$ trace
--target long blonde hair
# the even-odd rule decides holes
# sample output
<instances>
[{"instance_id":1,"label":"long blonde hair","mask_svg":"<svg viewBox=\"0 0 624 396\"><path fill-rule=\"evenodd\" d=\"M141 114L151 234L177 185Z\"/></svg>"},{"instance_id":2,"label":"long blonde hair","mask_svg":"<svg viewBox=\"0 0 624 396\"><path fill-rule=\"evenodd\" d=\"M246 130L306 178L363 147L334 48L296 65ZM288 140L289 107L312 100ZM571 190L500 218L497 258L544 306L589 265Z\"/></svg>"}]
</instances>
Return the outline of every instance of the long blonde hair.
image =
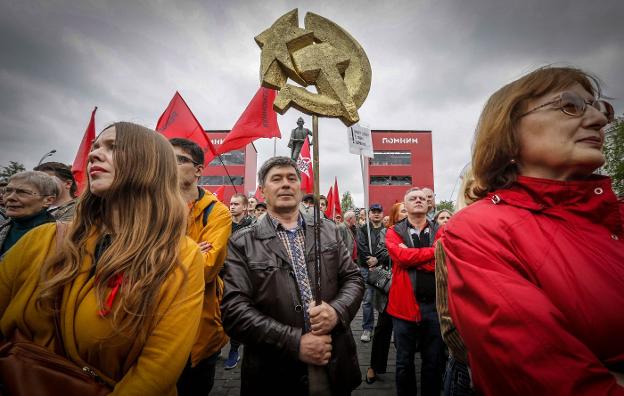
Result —
<instances>
[{"instance_id":1,"label":"long blonde hair","mask_svg":"<svg viewBox=\"0 0 624 396\"><path fill-rule=\"evenodd\" d=\"M472 168L469 166L465 168L465 169L461 177L462 181L459 190L455 207L456 212L475 202L475 201L479 199L473 191L475 184L475 180L472 172Z\"/></svg>"},{"instance_id":2,"label":"long blonde hair","mask_svg":"<svg viewBox=\"0 0 624 396\"><path fill-rule=\"evenodd\" d=\"M161 287L169 275L180 266L180 243L186 232L186 209L179 191L176 160L172 147L162 135L142 126L120 121L107 128L114 127L116 132L116 146L113 152L115 176L110 189L101 197L94 195L87 188L81 196L73 223L59 252L44 263L41 272L41 294L38 302L46 308L53 307L55 298L66 285L71 284L81 271L87 239L94 236L99 239L105 230L112 231L110 246L103 252L97 263L94 284L98 307L102 309L109 292L109 283L121 274L122 284L111 312L114 330L127 335L146 336L150 329Z\"/></svg>"}]
</instances>

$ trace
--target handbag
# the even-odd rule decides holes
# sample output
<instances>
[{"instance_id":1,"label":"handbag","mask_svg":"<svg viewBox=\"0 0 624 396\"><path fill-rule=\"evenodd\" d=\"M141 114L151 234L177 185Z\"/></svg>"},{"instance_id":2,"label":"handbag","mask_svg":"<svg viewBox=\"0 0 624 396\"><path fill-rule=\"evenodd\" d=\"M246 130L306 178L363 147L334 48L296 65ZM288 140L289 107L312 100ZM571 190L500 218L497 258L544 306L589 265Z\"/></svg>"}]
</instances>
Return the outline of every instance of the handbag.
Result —
<instances>
[{"instance_id":1,"label":"handbag","mask_svg":"<svg viewBox=\"0 0 624 396\"><path fill-rule=\"evenodd\" d=\"M84 396L88 395L101 396L108 395L112 390L97 375L94 370L88 367L79 367L68 359L34 343L24 336L19 330L15 330L10 340L5 340L0 347L0 378L1 386L0 391L1 395L20 396L44 395L49 396Z\"/></svg>"},{"instance_id":2,"label":"handbag","mask_svg":"<svg viewBox=\"0 0 624 396\"><path fill-rule=\"evenodd\" d=\"M381 292L387 295L389 291L391 284L392 278L392 274L390 270L383 267L380 265L369 269L367 280L367 283L373 286Z\"/></svg>"},{"instance_id":3,"label":"handbag","mask_svg":"<svg viewBox=\"0 0 624 396\"><path fill-rule=\"evenodd\" d=\"M0 394L14 396L30 396L34 395L57 396L103 396L112 392L112 388L107 385L96 373L93 369L87 366L80 367L65 357L50 351L46 348L33 342L16 329L10 338L0 342ZM55 308L55 337L60 350L65 354L65 350L60 330L60 319ZM57 247L59 247L63 234L65 225L57 222ZM60 302L58 298L55 304L57 309Z\"/></svg>"}]
</instances>

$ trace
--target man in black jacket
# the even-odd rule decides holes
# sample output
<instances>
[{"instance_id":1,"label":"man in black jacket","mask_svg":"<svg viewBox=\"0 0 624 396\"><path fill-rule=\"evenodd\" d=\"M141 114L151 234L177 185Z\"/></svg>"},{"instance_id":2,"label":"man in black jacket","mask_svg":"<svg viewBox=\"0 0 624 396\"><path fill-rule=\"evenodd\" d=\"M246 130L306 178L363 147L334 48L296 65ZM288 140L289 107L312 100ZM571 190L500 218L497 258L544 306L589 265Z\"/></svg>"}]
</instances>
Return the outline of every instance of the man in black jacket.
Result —
<instances>
[{"instance_id":1,"label":"man in black jacket","mask_svg":"<svg viewBox=\"0 0 624 396\"><path fill-rule=\"evenodd\" d=\"M367 224L365 224L358 229L357 240L358 258L358 262L362 276L366 282L368 277L369 269L378 265L389 266L389 256L385 246L385 228L382 223L383 215L383 208L381 204L375 203L370 206L369 211L369 223L371 243L369 248ZM370 342L374 324L374 309L372 304L372 300L374 295L374 288L371 284L366 283L366 289L362 305L363 315L363 320L362 325L363 331L360 340L363 342Z\"/></svg>"},{"instance_id":2,"label":"man in black jacket","mask_svg":"<svg viewBox=\"0 0 624 396\"><path fill-rule=\"evenodd\" d=\"M245 195L240 193L236 193L231 197L230 202L230 213L232 217L232 234L238 230L251 224L254 220L252 217L247 215L248 205L248 199Z\"/></svg>"},{"instance_id":3,"label":"man in black jacket","mask_svg":"<svg viewBox=\"0 0 624 396\"><path fill-rule=\"evenodd\" d=\"M222 304L222 315L224 327L229 335L245 344L241 377L241 395L271 394L276 395L308 395L311 389L329 389L332 394L349 394L361 381L355 345L349 325L358 310L363 295L363 282L358 270L351 260L334 224L326 219L320 224L321 244L321 305L315 306L314 225L305 222L299 211L299 203L301 199L300 176L295 162L286 157L273 157L263 164L259 172L258 179L268 207L267 214L252 225L237 232L231 237L225 267L225 289Z\"/></svg>"}]
</instances>

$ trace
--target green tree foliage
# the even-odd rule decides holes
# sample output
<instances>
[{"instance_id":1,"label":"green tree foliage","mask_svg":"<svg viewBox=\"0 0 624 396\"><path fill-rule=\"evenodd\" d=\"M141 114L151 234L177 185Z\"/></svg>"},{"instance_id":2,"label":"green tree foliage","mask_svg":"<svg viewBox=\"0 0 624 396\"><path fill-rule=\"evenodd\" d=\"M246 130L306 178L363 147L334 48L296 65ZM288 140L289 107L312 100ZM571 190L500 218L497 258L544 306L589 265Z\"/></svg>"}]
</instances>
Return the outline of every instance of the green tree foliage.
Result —
<instances>
[{"instance_id":1,"label":"green tree foliage","mask_svg":"<svg viewBox=\"0 0 624 396\"><path fill-rule=\"evenodd\" d=\"M19 163L15 161L10 161L8 166L2 166L0 172L0 180L6 180L12 175L26 170L23 164Z\"/></svg>"},{"instance_id":2,"label":"green tree foliage","mask_svg":"<svg viewBox=\"0 0 624 396\"><path fill-rule=\"evenodd\" d=\"M609 176L612 178L613 188L617 195L624 195L624 118L619 117L610 128L606 132L606 138L604 152L606 159L606 163L604 168Z\"/></svg>"},{"instance_id":3,"label":"green tree foliage","mask_svg":"<svg viewBox=\"0 0 624 396\"><path fill-rule=\"evenodd\" d=\"M350 210L354 209L353 201L351 193L347 190L346 192L342 194L341 205L341 206L343 213L348 210Z\"/></svg>"},{"instance_id":4,"label":"green tree foliage","mask_svg":"<svg viewBox=\"0 0 624 396\"><path fill-rule=\"evenodd\" d=\"M436 211L447 210L454 211L454 202L449 200L448 201L444 200L441 200L436 206Z\"/></svg>"}]
</instances>

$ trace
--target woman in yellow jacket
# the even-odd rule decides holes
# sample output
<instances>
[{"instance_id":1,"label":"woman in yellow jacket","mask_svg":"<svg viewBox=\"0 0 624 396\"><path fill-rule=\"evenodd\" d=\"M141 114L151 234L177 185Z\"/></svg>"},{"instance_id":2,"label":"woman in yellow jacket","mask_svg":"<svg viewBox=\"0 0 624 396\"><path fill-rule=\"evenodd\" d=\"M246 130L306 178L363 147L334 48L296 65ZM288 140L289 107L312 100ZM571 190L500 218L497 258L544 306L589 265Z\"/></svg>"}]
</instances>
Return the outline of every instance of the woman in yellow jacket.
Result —
<instances>
[{"instance_id":1,"label":"woman in yellow jacket","mask_svg":"<svg viewBox=\"0 0 624 396\"><path fill-rule=\"evenodd\" d=\"M89 188L82 195L75 218L58 252L55 244L56 226L52 224L39 227L27 234L9 251L0 263L0 333L7 338L17 329L40 345L55 351L55 327L53 314L58 296L62 296L59 311L61 333L67 357L80 366L88 366L113 387L113 395L176 395L175 385L193 345L201 313L204 286L202 257L196 244L185 236L186 209L179 192L175 155L164 137L146 128L128 123L116 123L103 131L93 145L88 164Z\"/></svg>"}]
</instances>

